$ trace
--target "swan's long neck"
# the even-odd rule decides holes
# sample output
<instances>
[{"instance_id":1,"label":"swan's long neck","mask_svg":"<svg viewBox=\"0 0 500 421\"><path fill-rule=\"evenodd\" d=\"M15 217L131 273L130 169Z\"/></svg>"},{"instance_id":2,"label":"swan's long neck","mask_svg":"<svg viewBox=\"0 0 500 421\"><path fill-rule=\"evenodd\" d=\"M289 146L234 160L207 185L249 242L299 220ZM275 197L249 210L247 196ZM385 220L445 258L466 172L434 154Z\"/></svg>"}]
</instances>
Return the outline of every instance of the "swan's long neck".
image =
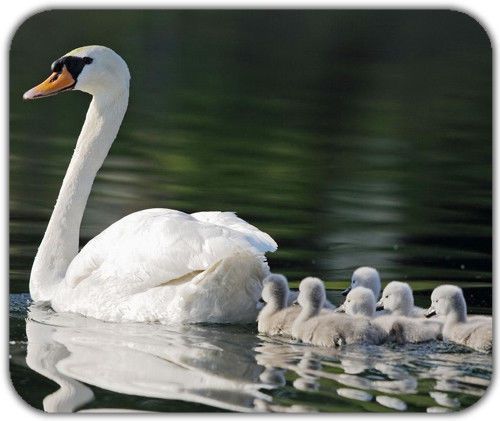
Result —
<instances>
[{"instance_id":1,"label":"swan's long neck","mask_svg":"<svg viewBox=\"0 0 500 421\"><path fill-rule=\"evenodd\" d=\"M65 176L52 214L46 231L35 258L30 277L30 292L33 300L50 300L57 286L64 278L67 268L79 251L79 231L86 204L97 172L102 165L115 138L124 116L128 102L128 89L123 89L111 95L102 96L94 95L90 105L70 163Z\"/></svg>"}]
</instances>

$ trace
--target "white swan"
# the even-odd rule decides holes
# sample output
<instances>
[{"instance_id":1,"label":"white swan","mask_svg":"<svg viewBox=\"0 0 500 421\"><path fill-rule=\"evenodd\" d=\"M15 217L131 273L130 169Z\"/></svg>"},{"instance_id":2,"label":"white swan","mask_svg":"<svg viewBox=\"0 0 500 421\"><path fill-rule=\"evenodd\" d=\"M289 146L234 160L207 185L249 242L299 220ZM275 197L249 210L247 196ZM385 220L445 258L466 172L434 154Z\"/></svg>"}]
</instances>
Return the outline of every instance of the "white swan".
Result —
<instances>
[{"instance_id":1,"label":"white swan","mask_svg":"<svg viewBox=\"0 0 500 421\"><path fill-rule=\"evenodd\" d=\"M391 314L396 315L410 317L424 317L426 310L420 307L414 305L414 299L412 290L408 283L396 281L392 281L384 288L381 298L377 304L377 310L385 310Z\"/></svg>"},{"instance_id":2,"label":"white swan","mask_svg":"<svg viewBox=\"0 0 500 421\"><path fill-rule=\"evenodd\" d=\"M470 322L467 317L467 305L461 288L453 285L441 285L433 290L431 297L431 305L427 312L426 317L431 317L435 315L446 318L443 328L443 339L451 341L480 351L489 353L492 352L492 319L485 317Z\"/></svg>"},{"instance_id":3,"label":"white swan","mask_svg":"<svg viewBox=\"0 0 500 421\"><path fill-rule=\"evenodd\" d=\"M381 286L381 280L380 276L378 272L375 268L366 266L368 267L360 267L355 270L352 275L351 280L351 285L346 289L342 293L343 296L347 296L348 293L353 289L357 287L365 287L371 289L376 299L380 296Z\"/></svg>"},{"instance_id":4,"label":"white swan","mask_svg":"<svg viewBox=\"0 0 500 421\"><path fill-rule=\"evenodd\" d=\"M95 175L102 164L117 134L128 104L130 74L125 61L111 49L100 46L88 46L74 50L52 63L52 76L24 94L24 99L34 99L73 89L92 94L92 99L53 212L33 265L30 280L30 292L34 300L48 300L56 311L70 311L108 321L158 321L166 323L209 322L253 322L257 315L256 304L260 296L263 279L269 272L264 253L276 250L277 245L270 236L228 212L203 212L190 214L168 209L149 209L131 214L116 222L90 241L78 252L80 224Z\"/></svg>"},{"instance_id":5,"label":"white swan","mask_svg":"<svg viewBox=\"0 0 500 421\"><path fill-rule=\"evenodd\" d=\"M374 295L370 289L363 287L359 287L352 290L348 295L344 304L337 309L344 312L348 315L356 317L362 317L371 319L372 323L382 328L389 336L389 340L401 343L413 343L424 342L438 339L441 334L442 324L438 322L395 315L376 315L376 304Z\"/></svg>"},{"instance_id":6,"label":"white swan","mask_svg":"<svg viewBox=\"0 0 500 421\"><path fill-rule=\"evenodd\" d=\"M295 320L292 326L292 336L306 343L319 346L334 347L344 344L381 344L386 340L387 334L379 327L371 324L369 320L360 318L356 318L330 311L327 315L321 315L320 311L324 304L325 298L325 289L323 283L317 278L310 277L303 280L299 286L299 292L298 301L301 307L301 311Z\"/></svg>"}]
</instances>

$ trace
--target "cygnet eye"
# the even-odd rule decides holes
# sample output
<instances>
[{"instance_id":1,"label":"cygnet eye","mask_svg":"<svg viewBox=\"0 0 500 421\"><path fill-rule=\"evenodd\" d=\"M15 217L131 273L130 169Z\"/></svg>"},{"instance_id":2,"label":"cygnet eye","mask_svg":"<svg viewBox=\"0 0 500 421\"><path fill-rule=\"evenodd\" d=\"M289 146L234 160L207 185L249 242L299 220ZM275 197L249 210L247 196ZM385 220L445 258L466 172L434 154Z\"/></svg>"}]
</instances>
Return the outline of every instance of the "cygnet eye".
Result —
<instances>
[{"instance_id":1,"label":"cygnet eye","mask_svg":"<svg viewBox=\"0 0 500 421\"><path fill-rule=\"evenodd\" d=\"M383 298L389 298L389 295L387 295Z\"/></svg>"}]
</instances>

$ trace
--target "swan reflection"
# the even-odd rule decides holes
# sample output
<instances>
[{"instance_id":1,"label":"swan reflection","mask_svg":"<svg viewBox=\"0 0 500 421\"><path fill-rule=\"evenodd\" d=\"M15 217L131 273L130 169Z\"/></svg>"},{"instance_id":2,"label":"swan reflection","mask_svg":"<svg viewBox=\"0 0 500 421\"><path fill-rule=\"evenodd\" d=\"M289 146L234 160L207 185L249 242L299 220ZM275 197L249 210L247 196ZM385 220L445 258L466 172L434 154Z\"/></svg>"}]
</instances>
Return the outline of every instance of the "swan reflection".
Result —
<instances>
[{"instance_id":1,"label":"swan reflection","mask_svg":"<svg viewBox=\"0 0 500 421\"><path fill-rule=\"evenodd\" d=\"M28 340L27 363L30 368L59 384L60 389L43 400L44 409L49 412L66 412L75 410L93 399L93 393L85 384L124 394L158 398L191 401L235 411L255 411L255 400L267 402L271 398L260 390L274 387L258 379L265 369L256 362L253 349L258 341L254 334L238 332L238 343L231 342L232 332L202 326L182 326L174 328L155 324L113 324L70 314L54 313L37 303L30 307L26 330Z\"/></svg>"}]
</instances>

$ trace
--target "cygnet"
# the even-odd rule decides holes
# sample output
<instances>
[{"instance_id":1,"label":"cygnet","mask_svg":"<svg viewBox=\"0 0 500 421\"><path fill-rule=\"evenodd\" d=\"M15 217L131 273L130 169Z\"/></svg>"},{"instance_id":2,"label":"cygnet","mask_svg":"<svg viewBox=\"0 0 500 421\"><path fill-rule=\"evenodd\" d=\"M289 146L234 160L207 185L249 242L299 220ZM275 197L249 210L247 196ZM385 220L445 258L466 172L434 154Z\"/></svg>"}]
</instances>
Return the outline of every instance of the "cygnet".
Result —
<instances>
[{"instance_id":1,"label":"cygnet","mask_svg":"<svg viewBox=\"0 0 500 421\"><path fill-rule=\"evenodd\" d=\"M431 305L427 312L426 317L431 317L434 315L440 316L445 318L443 329L443 339L451 341L483 352L492 353L492 322L491 318L484 317L480 319L469 321L467 317L467 305L461 288L453 285L442 285L434 289L431 296Z\"/></svg>"},{"instance_id":2,"label":"cygnet","mask_svg":"<svg viewBox=\"0 0 500 421\"><path fill-rule=\"evenodd\" d=\"M439 339L441 335L441 330L442 324L438 322L431 322L424 319L418 319L394 315L390 314L377 316L375 311L376 305L372 290L363 287L359 287L351 291L348 295L344 304L337 309L355 317L363 317L372 319L372 323L382 328L389 336L389 340L401 343L416 343Z\"/></svg>"},{"instance_id":3,"label":"cygnet","mask_svg":"<svg viewBox=\"0 0 500 421\"><path fill-rule=\"evenodd\" d=\"M266 303L260 312L257 319L259 332L264 333L270 336L279 335L290 337L292 324L301 311L301 307L296 303L289 305L290 301L290 293L286 277L280 274L271 274L265 278L263 282L262 299ZM329 310L322 307L321 314L327 314Z\"/></svg>"},{"instance_id":4,"label":"cygnet","mask_svg":"<svg viewBox=\"0 0 500 421\"><path fill-rule=\"evenodd\" d=\"M364 287L368 288L372 290L375 297L378 299L381 289L381 280L380 276L378 272L375 268L371 267L358 267L353 273L351 279L351 285L346 289L342 293L343 296L347 296L348 293L353 289L357 287Z\"/></svg>"},{"instance_id":5,"label":"cygnet","mask_svg":"<svg viewBox=\"0 0 500 421\"><path fill-rule=\"evenodd\" d=\"M377 310L384 310L393 315L411 317L425 317L426 310L420 307L414 306L414 301L413 292L409 284L397 281L392 281L384 288L381 298L377 304Z\"/></svg>"},{"instance_id":6,"label":"cygnet","mask_svg":"<svg viewBox=\"0 0 500 421\"><path fill-rule=\"evenodd\" d=\"M386 340L387 334L379 327L371 324L369 320L364 318L356 318L343 314L331 313L320 316L320 312L325 300L325 289L323 283L317 278L306 278L300 283L298 301L301 307L301 312L295 320L292 326L292 336L300 340L305 343L321 346L333 347L345 344L381 344Z\"/></svg>"}]
</instances>

